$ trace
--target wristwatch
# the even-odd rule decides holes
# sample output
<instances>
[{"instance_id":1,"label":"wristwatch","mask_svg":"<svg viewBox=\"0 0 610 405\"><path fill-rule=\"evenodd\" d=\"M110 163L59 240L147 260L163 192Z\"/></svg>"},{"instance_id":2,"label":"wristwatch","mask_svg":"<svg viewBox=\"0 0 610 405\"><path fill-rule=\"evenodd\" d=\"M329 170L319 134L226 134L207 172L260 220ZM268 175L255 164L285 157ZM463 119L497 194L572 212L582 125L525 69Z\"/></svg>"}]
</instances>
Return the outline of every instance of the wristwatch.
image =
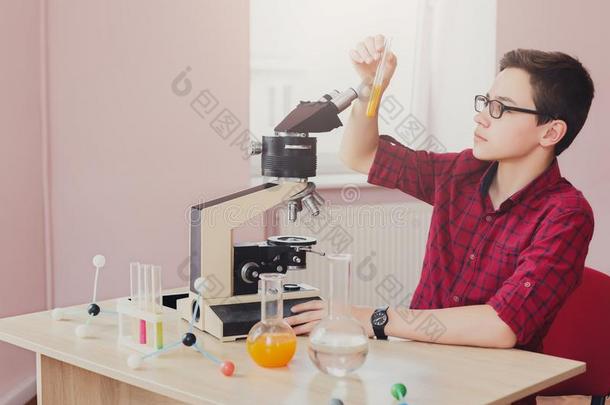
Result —
<instances>
[{"instance_id":1,"label":"wristwatch","mask_svg":"<svg viewBox=\"0 0 610 405\"><path fill-rule=\"evenodd\" d=\"M387 336L384 331L385 326L388 322L388 317L387 313L389 306L385 306L375 310L371 317L372 328L377 339L382 340L386 340Z\"/></svg>"}]
</instances>

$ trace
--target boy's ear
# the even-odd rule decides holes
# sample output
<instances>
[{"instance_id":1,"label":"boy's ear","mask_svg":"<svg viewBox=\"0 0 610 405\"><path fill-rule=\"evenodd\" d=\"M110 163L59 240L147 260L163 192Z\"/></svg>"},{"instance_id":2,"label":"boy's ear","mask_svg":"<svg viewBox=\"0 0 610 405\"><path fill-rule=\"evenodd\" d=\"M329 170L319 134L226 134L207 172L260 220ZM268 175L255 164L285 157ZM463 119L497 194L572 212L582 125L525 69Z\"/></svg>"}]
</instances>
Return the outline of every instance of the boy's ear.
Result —
<instances>
[{"instance_id":1,"label":"boy's ear","mask_svg":"<svg viewBox=\"0 0 610 405\"><path fill-rule=\"evenodd\" d=\"M565 121L557 119L545 124L546 130L541 139L539 143L543 146L552 146L560 142L565 135L567 131L567 125Z\"/></svg>"}]
</instances>

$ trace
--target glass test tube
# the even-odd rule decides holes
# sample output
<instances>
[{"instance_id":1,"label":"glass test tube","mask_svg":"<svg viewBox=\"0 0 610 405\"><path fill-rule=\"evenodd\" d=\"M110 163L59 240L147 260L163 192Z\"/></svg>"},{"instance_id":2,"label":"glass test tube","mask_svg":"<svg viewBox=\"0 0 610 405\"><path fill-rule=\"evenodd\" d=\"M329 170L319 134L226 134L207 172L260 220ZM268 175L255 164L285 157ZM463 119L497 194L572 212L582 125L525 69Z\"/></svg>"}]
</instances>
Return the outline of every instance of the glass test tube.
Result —
<instances>
[{"instance_id":1,"label":"glass test tube","mask_svg":"<svg viewBox=\"0 0 610 405\"><path fill-rule=\"evenodd\" d=\"M129 273L130 281L130 293L129 298L131 305L135 306L137 292L137 288L136 284L137 280L137 274L139 266L139 262L130 262L129 267L130 275ZM130 333L130 337L134 340L138 333L137 329L138 325L136 319L129 315L128 320Z\"/></svg>"},{"instance_id":2,"label":"glass test tube","mask_svg":"<svg viewBox=\"0 0 610 405\"><path fill-rule=\"evenodd\" d=\"M161 266L152 266L151 271L152 302L152 311L156 314L160 314L163 312L162 307L162 299L161 276ZM162 322L156 322L155 326L155 345L157 350L162 349L163 347L163 326Z\"/></svg>"},{"instance_id":3,"label":"glass test tube","mask_svg":"<svg viewBox=\"0 0 610 405\"><path fill-rule=\"evenodd\" d=\"M130 294L132 305L137 308L140 308L141 288L141 279L142 281L141 272L142 270L139 262L131 262L130 265ZM131 320L132 327L131 330L131 335L134 340L141 343L140 330L140 320L133 318Z\"/></svg>"},{"instance_id":4,"label":"glass test tube","mask_svg":"<svg viewBox=\"0 0 610 405\"><path fill-rule=\"evenodd\" d=\"M391 46L392 38L386 38L384 46L384 50L382 55L381 60L378 65L372 86L371 92L366 112L366 117L374 117L377 112L381 97L383 77L384 74L387 57L390 51Z\"/></svg>"},{"instance_id":5,"label":"glass test tube","mask_svg":"<svg viewBox=\"0 0 610 405\"><path fill-rule=\"evenodd\" d=\"M153 299L152 289L151 270L151 264L143 264L143 271L142 275L143 279L143 295L142 310L149 312L153 309L151 304ZM151 323L141 319L141 327L144 332L144 344L151 346L154 339L152 338L153 336L151 329L152 327Z\"/></svg>"}]
</instances>

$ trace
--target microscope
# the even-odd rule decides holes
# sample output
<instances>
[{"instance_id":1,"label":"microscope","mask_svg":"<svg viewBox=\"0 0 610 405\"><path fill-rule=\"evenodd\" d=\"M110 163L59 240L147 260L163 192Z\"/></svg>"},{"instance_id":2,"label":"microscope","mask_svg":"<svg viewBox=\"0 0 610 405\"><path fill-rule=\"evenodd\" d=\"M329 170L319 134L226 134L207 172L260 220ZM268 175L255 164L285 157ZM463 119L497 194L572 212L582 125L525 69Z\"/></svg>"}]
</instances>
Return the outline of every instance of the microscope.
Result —
<instances>
[{"instance_id":1,"label":"microscope","mask_svg":"<svg viewBox=\"0 0 610 405\"><path fill-rule=\"evenodd\" d=\"M190 210L190 281L188 297L177 301L178 310L183 318L189 320L194 316L194 326L209 333L221 341L233 341L239 338L245 338L253 325L260 321L260 298L258 294L258 276L263 273L285 273L289 270L306 269L307 253L325 255L312 249L317 240L311 237L295 235L278 235L261 242L233 243L233 230L258 215L281 204L287 204L288 220L295 223L298 213L305 209L313 216L317 216L324 201L315 189L315 184L307 180L315 176L317 166L316 145L317 139L309 134L327 132L343 125L337 115L350 106L364 88L358 87L339 92L335 90L316 101L301 101L274 129L274 135L263 137L262 142L252 140L249 150L251 156L261 154L261 174L269 182L193 206ZM290 314L290 306L319 298L319 289L302 283L296 283L283 286L284 314ZM195 280L200 277L204 280L203 296L195 314L196 291Z\"/></svg>"}]
</instances>

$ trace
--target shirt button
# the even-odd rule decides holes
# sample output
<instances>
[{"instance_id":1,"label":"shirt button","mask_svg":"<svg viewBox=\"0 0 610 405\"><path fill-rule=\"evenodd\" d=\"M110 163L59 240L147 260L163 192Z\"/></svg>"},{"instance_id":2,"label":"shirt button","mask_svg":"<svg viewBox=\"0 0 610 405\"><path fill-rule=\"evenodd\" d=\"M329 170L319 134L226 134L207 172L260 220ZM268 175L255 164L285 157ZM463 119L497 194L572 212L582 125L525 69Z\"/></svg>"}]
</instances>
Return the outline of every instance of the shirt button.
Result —
<instances>
[{"instance_id":1,"label":"shirt button","mask_svg":"<svg viewBox=\"0 0 610 405\"><path fill-rule=\"evenodd\" d=\"M453 301L455 302L459 302L460 298L457 296L453 296Z\"/></svg>"},{"instance_id":2,"label":"shirt button","mask_svg":"<svg viewBox=\"0 0 610 405\"><path fill-rule=\"evenodd\" d=\"M493 217L489 215L488 214L485 218L487 222L491 222L493 221Z\"/></svg>"},{"instance_id":3,"label":"shirt button","mask_svg":"<svg viewBox=\"0 0 610 405\"><path fill-rule=\"evenodd\" d=\"M475 260L476 257L475 254L472 254L469 256L470 260Z\"/></svg>"},{"instance_id":4,"label":"shirt button","mask_svg":"<svg viewBox=\"0 0 610 405\"><path fill-rule=\"evenodd\" d=\"M531 283L528 281L527 280L524 284L525 287L527 288L531 287Z\"/></svg>"}]
</instances>

